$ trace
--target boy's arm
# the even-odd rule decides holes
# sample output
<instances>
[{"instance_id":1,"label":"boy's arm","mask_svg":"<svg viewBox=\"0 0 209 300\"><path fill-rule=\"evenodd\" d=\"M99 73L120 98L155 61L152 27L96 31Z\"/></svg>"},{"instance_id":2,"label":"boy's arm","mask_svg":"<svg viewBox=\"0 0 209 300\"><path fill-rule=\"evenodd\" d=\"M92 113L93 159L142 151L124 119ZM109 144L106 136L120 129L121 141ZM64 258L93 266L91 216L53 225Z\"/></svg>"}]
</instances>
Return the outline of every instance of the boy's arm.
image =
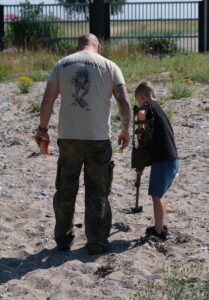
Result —
<instances>
[{"instance_id":1,"label":"boy's arm","mask_svg":"<svg viewBox=\"0 0 209 300\"><path fill-rule=\"evenodd\" d=\"M127 92L126 87L124 84L120 84L122 85L118 85L115 87L113 92L119 107L119 111L121 120L121 131L119 134L118 140L118 144L121 145L121 149L123 149L128 146L130 139L129 130L131 118L131 109Z\"/></svg>"},{"instance_id":2,"label":"boy's arm","mask_svg":"<svg viewBox=\"0 0 209 300\"><path fill-rule=\"evenodd\" d=\"M146 111L144 110L139 110L138 114L137 115L137 120L142 121L144 121L146 117ZM145 167L141 169L136 168L138 169L136 169L137 175L141 176L143 174ZM143 129L145 127L144 124L138 124L138 129ZM142 137L142 133L138 133L137 136L137 137L139 141Z\"/></svg>"},{"instance_id":3,"label":"boy's arm","mask_svg":"<svg viewBox=\"0 0 209 300\"><path fill-rule=\"evenodd\" d=\"M139 111L137 115L137 120L140 121L144 121L146 117L146 111L144 110L139 110ZM145 127L145 125L143 124L138 124L139 133L137 135L138 140L140 140L142 137L142 133L140 133L140 129L144 129Z\"/></svg>"}]
</instances>

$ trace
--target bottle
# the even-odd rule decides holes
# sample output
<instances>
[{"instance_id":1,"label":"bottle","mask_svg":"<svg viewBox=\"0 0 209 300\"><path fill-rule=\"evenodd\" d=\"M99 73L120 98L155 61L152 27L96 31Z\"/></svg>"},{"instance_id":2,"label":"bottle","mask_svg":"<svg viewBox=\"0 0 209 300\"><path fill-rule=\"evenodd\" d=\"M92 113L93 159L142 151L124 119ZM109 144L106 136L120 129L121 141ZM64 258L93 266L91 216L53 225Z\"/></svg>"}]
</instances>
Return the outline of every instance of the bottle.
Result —
<instances>
[{"instance_id":1,"label":"bottle","mask_svg":"<svg viewBox=\"0 0 209 300\"><path fill-rule=\"evenodd\" d=\"M46 140L42 140L40 143L39 148L40 146L40 153L45 155L49 155L50 153L48 146L48 142Z\"/></svg>"}]
</instances>

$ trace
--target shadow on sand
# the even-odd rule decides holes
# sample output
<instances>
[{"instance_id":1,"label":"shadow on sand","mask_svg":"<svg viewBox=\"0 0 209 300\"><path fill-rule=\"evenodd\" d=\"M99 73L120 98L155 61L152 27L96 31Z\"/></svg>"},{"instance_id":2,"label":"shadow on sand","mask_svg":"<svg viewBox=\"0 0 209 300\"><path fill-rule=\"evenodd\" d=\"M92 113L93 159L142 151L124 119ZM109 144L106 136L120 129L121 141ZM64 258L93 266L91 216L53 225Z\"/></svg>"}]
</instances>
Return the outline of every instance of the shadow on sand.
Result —
<instances>
[{"instance_id":1,"label":"shadow on sand","mask_svg":"<svg viewBox=\"0 0 209 300\"><path fill-rule=\"evenodd\" d=\"M100 256L109 255L115 253L115 254L124 252L128 250L131 244L131 241L121 240L115 240L110 243L110 251L101 255L95 255L91 256L87 254L86 247L85 247L67 252L62 252L58 251L56 247L51 249L47 249L45 248L39 252L28 256L22 259L13 257L8 258L4 257L0 258L0 284L3 284L13 279L19 279L28 273L40 269L48 269L60 266L61 265L68 261L78 260L84 263L92 262Z\"/></svg>"}]
</instances>

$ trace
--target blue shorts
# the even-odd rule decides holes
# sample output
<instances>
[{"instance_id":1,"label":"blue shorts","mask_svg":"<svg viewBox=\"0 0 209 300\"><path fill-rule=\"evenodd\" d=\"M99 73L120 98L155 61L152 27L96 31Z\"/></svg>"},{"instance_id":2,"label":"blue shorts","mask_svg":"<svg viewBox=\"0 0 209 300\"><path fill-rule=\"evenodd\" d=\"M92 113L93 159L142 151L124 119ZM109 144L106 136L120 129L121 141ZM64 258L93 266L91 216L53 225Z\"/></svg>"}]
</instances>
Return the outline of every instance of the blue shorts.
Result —
<instances>
[{"instance_id":1,"label":"blue shorts","mask_svg":"<svg viewBox=\"0 0 209 300\"><path fill-rule=\"evenodd\" d=\"M151 170L150 174L149 187L148 194L152 196L159 197L161 198L167 192L173 181L178 170L180 163L179 159L171 159L166 161L154 162L151 166Z\"/></svg>"}]
</instances>

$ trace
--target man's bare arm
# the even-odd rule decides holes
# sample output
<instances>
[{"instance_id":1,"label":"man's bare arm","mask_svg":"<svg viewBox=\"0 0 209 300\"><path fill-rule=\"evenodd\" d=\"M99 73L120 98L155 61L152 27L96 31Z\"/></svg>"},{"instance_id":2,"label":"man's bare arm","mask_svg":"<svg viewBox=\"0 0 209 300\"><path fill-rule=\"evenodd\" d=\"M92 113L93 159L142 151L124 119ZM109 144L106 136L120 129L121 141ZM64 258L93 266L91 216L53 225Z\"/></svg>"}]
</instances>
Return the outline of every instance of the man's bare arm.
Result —
<instances>
[{"instance_id":1,"label":"man's bare arm","mask_svg":"<svg viewBox=\"0 0 209 300\"><path fill-rule=\"evenodd\" d=\"M56 84L48 82L46 88L41 105L40 116L40 126L43 127L48 127L48 125L53 109L53 107L54 103L58 96L59 92L58 84Z\"/></svg>"},{"instance_id":2,"label":"man's bare arm","mask_svg":"<svg viewBox=\"0 0 209 300\"><path fill-rule=\"evenodd\" d=\"M122 85L117 85L114 90L114 95L117 101L119 108L119 114L120 112L122 130L127 131L129 130L131 117L131 110L128 96L126 88L126 86L121 84Z\"/></svg>"},{"instance_id":3,"label":"man's bare arm","mask_svg":"<svg viewBox=\"0 0 209 300\"><path fill-rule=\"evenodd\" d=\"M121 121L121 127L122 129L120 134L119 135L118 142L120 146L122 143L122 149L128 146L130 138L129 135L129 130L131 118L131 109L127 92L126 87L127 86L120 84L122 85L117 85L114 90L114 95L118 104Z\"/></svg>"},{"instance_id":4,"label":"man's bare arm","mask_svg":"<svg viewBox=\"0 0 209 300\"><path fill-rule=\"evenodd\" d=\"M59 93L59 89L58 84L55 84L48 82L45 91L41 105L40 116L40 127L43 128L47 128L49 123L50 118L53 110L53 106L55 101L57 98ZM40 142L44 140L48 143L50 142L50 139L47 130L41 130L39 129L36 134L35 138L38 145L40 145Z\"/></svg>"}]
</instances>

